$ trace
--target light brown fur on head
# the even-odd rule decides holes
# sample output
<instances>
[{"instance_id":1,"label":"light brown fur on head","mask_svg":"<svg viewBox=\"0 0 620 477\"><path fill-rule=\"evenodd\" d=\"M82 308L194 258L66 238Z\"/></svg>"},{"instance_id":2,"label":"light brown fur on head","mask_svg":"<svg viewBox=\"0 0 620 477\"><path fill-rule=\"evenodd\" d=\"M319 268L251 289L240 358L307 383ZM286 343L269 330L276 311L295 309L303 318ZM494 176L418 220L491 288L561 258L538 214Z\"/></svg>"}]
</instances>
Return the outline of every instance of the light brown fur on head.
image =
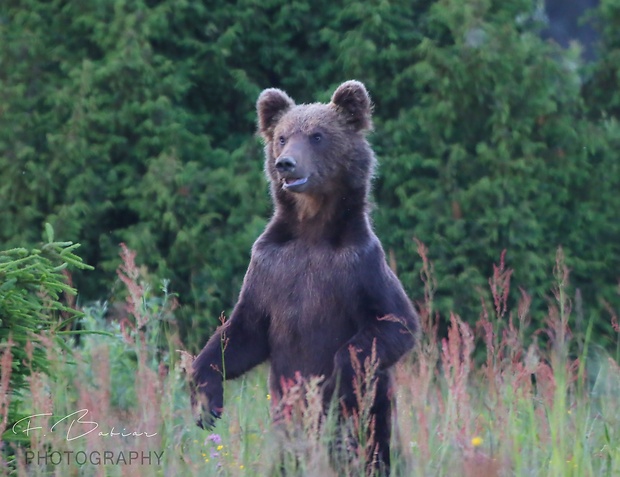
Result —
<instances>
[{"instance_id":1,"label":"light brown fur on head","mask_svg":"<svg viewBox=\"0 0 620 477\"><path fill-rule=\"evenodd\" d=\"M297 104L283 91L271 88L262 92L257 101L258 129L265 142L265 171L272 184L272 192L278 209L284 207L293 207L296 220L302 222L319 218L326 224L333 219L344 202L350 207L354 195L357 208L365 206L375 161L374 156L364 135L372 128L371 114L372 108L370 98L363 84L357 81L347 81L337 88L329 103ZM280 167L284 159L294 165L285 171ZM312 230L317 230L316 223Z\"/></svg>"},{"instance_id":2,"label":"light brown fur on head","mask_svg":"<svg viewBox=\"0 0 620 477\"><path fill-rule=\"evenodd\" d=\"M328 106L339 113L341 120L358 131L372 131L372 106L370 98L366 89L362 83L353 79L340 85L334 93ZM296 106L294 101L282 90L275 88L268 88L261 93L257 101L257 107L259 132L266 141L271 141L273 137L273 129L283 115ZM325 119L315 115L313 119L317 122ZM301 106L326 106L320 103Z\"/></svg>"}]
</instances>

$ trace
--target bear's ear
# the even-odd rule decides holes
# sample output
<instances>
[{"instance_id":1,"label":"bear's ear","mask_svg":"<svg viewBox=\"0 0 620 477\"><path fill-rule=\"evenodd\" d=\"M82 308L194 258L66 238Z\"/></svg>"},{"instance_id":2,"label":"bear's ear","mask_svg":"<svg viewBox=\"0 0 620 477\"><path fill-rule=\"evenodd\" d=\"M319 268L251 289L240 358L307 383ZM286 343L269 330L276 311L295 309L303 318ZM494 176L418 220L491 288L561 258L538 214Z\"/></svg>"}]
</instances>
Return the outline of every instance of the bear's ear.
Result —
<instances>
[{"instance_id":1,"label":"bear's ear","mask_svg":"<svg viewBox=\"0 0 620 477\"><path fill-rule=\"evenodd\" d=\"M341 114L345 115L346 121L359 131L372 129L371 113L372 109L371 101L368 93L364 85L360 81L350 80L340 85L334 93L331 100Z\"/></svg>"},{"instance_id":2,"label":"bear's ear","mask_svg":"<svg viewBox=\"0 0 620 477\"><path fill-rule=\"evenodd\" d=\"M295 105L294 101L283 91L275 88L270 88L264 90L259 96L257 102L258 124L259 132L264 139L268 141L272 140L275 126L281 117L291 108Z\"/></svg>"}]
</instances>

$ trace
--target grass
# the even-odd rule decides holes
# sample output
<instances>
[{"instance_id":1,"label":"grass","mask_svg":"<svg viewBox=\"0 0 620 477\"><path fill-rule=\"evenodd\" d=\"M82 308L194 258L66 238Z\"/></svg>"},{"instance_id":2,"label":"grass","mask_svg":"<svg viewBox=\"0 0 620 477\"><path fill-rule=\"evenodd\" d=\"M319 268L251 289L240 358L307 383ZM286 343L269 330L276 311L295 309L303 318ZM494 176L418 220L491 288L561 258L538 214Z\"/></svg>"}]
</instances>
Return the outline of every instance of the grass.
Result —
<instances>
[{"instance_id":1,"label":"grass","mask_svg":"<svg viewBox=\"0 0 620 477\"><path fill-rule=\"evenodd\" d=\"M320 476L337 475L330 469L327 446L335 427L332 419L322 422L317 380L293 382L282 402L274 404L268 391L265 365L242 378L225 384L225 414L211 433L193 426L184 370L192 360L174 334L174 299L165 289L155 292L144 284L132 252L123 247L119 277L128 289L128 302L117 318L111 320L104 304L87 308L83 327L99 334L82 334L74 354L66 354L50 338L41 342L51 361L50 376L36 372L30 379L29 412L43 415L31 419L28 433L26 420L13 428L9 425L4 437L27 439L29 448L5 441L1 475L116 476L182 475L273 476L285 467L289 475ZM509 309L510 271L502 255L489 282L494 303L484 304L478 321L464 320L454 313L449 317L446 337L438 337L440 318L433 308L434 280L425 245L418 243L425 289L423 302L419 304L424 334L414 354L396 366L397 401L393 475L430 476L558 476L592 477L620 475L620 368L615 360L589 340L589 330L578 336L571 333L575 320L568 291L569 274L560 248L557 255L549 311L543 329L530 331L529 296L522 290L515 310ZM299 419L284 420L285 433L271 422L271 406L287 409ZM348 475L362 475L363 462L354 454L347 463ZM0 358L3 377L11 363L10 350L4 349ZM74 412L88 410L81 418Z\"/></svg>"}]
</instances>

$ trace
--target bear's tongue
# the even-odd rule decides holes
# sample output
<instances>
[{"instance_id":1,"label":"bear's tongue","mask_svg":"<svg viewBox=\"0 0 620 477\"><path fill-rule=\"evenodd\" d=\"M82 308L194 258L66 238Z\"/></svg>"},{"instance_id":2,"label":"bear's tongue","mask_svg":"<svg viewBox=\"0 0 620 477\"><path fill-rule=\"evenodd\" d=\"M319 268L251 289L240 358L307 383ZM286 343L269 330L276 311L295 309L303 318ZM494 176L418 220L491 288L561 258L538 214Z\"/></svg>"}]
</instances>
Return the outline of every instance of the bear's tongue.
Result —
<instances>
[{"instance_id":1,"label":"bear's tongue","mask_svg":"<svg viewBox=\"0 0 620 477\"><path fill-rule=\"evenodd\" d=\"M305 176L304 178L300 178L296 179L290 178L285 179L285 187L289 187L294 186L301 185L307 182L308 179Z\"/></svg>"}]
</instances>

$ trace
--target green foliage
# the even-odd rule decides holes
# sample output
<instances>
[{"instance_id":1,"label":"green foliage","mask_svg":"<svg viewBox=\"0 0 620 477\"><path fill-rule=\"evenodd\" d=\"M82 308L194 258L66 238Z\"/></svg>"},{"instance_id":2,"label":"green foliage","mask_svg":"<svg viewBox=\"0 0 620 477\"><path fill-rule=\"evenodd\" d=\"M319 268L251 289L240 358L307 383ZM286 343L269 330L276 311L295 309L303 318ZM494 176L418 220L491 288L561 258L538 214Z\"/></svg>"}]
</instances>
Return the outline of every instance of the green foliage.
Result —
<instances>
[{"instance_id":1,"label":"green foliage","mask_svg":"<svg viewBox=\"0 0 620 477\"><path fill-rule=\"evenodd\" d=\"M0 350L3 354L8 351L12 357L8 390L4 390L9 401L8 423L15 421L20 412L24 411L21 406L28 388L27 377L34 372L47 372L49 363L45 344L42 339L48 340L53 339L59 347L66 348L63 335L68 333L72 322L82 314L70 306L65 297L75 295L76 291L67 281L65 270L69 267L81 269L91 269L73 252L81 245L70 242L55 242L52 226L46 224L47 242L39 249L16 248L0 252ZM10 370L3 368L3 374ZM0 416L1 423L5 416Z\"/></svg>"},{"instance_id":2,"label":"green foliage","mask_svg":"<svg viewBox=\"0 0 620 477\"><path fill-rule=\"evenodd\" d=\"M81 237L87 261L97 264L97 271L86 280L75 276L81 293L88 299L104 296L117 263L117 243L125 241L147 258L149 267L161 276L171 276L175 287L186 290L184 302L191 312L221 310L235 298L232 290L239 287L247 256L229 250L247 250L268 215L267 188L262 179L259 149L250 136L251 128L247 122L243 138L229 143L237 151L212 150L210 124L220 124L213 97L204 111L202 73L196 70L211 47L204 39L170 35L171 31L185 32L185 22L193 20L197 29L205 20L206 10L193 2L163 2L152 8L142 2L127 1L64 5L33 1L11 2L3 5L2 37L13 46L2 54L3 71L1 100L8 110L2 119L3 135L0 139L3 175L17 181L3 184L2 196L8 199L0 204L1 240L10 245L32 242L37 236L32 232L41 221L50 221L62 236ZM28 110L46 112L39 124L33 125ZM211 267L228 254L229 267ZM24 96L19 88L31 90L32 99L15 100ZM54 16L54 26L51 30L44 20ZM31 78L32 70L40 70L36 78ZM207 75L219 76L213 69Z\"/></svg>"},{"instance_id":3,"label":"green foliage","mask_svg":"<svg viewBox=\"0 0 620 477\"><path fill-rule=\"evenodd\" d=\"M0 175L0 244L10 247L37 243L42 223L51 222L60 235L81 241L86 262L96 264L96 272L74 277L84 300L105 299L117 264L117 243L124 242L139 254L157 278L171 278L171 290L179 293L182 335L196 346L205 339L222 311L229 313L241 284L252 242L264 227L270 212L268 189L262 171L262 151L254 133L256 97L264 87L282 87L298 101L325 101L340 82L354 77L366 83L375 101L375 134L370 138L381 162L375 188L377 232L398 263L398 272L414 301L423 298L413 236L426 243L438 272L437 307L445 317L453 307L469 322L477 318L487 277L505 248L508 264L519 264L513 280L533 294L535 318L546 309L545 282L550 278L555 248L562 244L572 270L572 285L582 291L587 314L599 312L602 297L618 310L620 305L615 289L620 261L619 84L619 0L603 0L597 15L603 39L596 64L583 68L576 50L564 51L539 39L540 2L477 0L330 2L239 1L235 5L219 0L206 4L184 0L123 0L91 2L8 0L0 4ZM594 335L603 335L605 318L599 315Z\"/></svg>"},{"instance_id":4,"label":"green foliage","mask_svg":"<svg viewBox=\"0 0 620 477\"><path fill-rule=\"evenodd\" d=\"M619 230L612 220L618 209L604 206L600 187L609 192L604 201L616 202L616 197L607 186L618 189L617 159L603 155L611 137L605 131L606 125L584 121L577 51L563 52L539 39L535 28L527 27L534 18L528 2L500 6L490 2L453 2L436 2L428 13L433 29L415 50L416 60L406 80L411 84L415 94L397 117L386 122L381 140L386 144L377 201L383 204L376 217L379 229L391 226L395 230L385 238L386 245L398 251L397 260L407 283L422 284L416 276L413 258L413 235L428 245L441 280L438 286L438 306L444 313L457 308L470 322L478 315L479 299L472 287L482 290L492 266L506 248L508 262L518 264L514 279L535 297L536 312L544 311L545 283L550 275L554 248L563 245L574 269L574 281L594 304L594 290L613 296L613 284L617 278ZM608 177L601 186L599 173ZM605 231L617 239L605 240ZM593 216L599 209L602 216Z\"/></svg>"},{"instance_id":5,"label":"green foliage","mask_svg":"<svg viewBox=\"0 0 620 477\"><path fill-rule=\"evenodd\" d=\"M136 386L136 370L139 366L138 361L143 360L140 364L156 372L160 366L173 367L178 350L173 347L178 337L174 335L174 330L171 326L175 299L170 296L164 282L160 294L154 292L148 287L144 287L140 302L140 312L145 318L145 323L140 327L128 320L110 320L106 318L107 304L97 303L85 308L84 315L80 320L80 324L85 334L79 342L80 359L86 364L81 371L84 379L95 385L102 377L97 375L98 370L87 364L104 358L109 360L109 375L104 377L106 382L114 392L110 394L110 405L125 411L132 408L138 400Z\"/></svg>"},{"instance_id":6,"label":"green foliage","mask_svg":"<svg viewBox=\"0 0 620 477\"><path fill-rule=\"evenodd\" d=\"M592 115L620 117L620 92L619 88L620 76L620 2L616 0L602 0L595 19L597 20L601 34L601 40L600 44L601 58L593 67L589 80L585 86L585 96L588 102L589 109Z\"/></svg>"}]
</instances>

